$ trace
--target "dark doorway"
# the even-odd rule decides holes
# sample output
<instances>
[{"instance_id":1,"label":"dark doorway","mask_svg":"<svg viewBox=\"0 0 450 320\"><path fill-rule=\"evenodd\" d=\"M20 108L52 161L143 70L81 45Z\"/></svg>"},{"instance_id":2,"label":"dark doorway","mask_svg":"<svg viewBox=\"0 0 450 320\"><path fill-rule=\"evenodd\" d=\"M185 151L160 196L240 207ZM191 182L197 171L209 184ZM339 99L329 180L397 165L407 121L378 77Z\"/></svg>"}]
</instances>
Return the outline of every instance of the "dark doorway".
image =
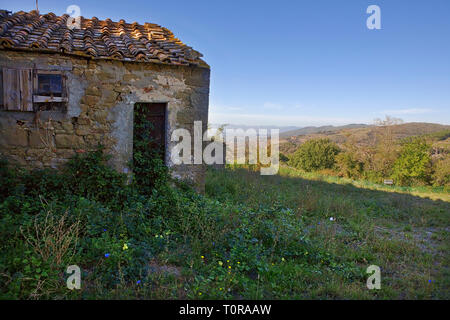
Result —
<instances>
[{"instance_id":1,"label":"dark doorway","mask_svg":"<svg viewBox=\"0 0 450 320\"><path fill-rule=\"evenodd\" d=\"M160 157L164 162L165 156L165 137L166 129L165 131L166 115L166 103L136 103L134 109L134 118L133 151L134 152L138 151L138 149L147 148L150 150L154 151L155 156Z\"/></svg>"}]
</instances>

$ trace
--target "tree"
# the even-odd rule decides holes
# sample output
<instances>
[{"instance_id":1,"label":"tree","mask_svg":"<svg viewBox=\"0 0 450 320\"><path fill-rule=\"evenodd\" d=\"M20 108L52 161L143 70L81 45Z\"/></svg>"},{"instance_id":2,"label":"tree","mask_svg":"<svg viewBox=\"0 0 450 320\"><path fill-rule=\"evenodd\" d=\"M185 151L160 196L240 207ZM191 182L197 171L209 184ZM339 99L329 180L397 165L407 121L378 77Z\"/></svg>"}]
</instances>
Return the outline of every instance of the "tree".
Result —
<instances>
[{"instance_id":1,"label":"tree","mask_svg":"<svg viewBox=\"0 0 450 320\"><path fill-rule=\"evenodd\" d=\"M450 158L448 155L447 157L439 160L434 164L434 171L433 175L434 185L439 186L450 186Z\"/></svg>"},{"instance_id":2,"label":"tree","mask_svg":"<svg viewBox=\"0 0 450 320\"><path fill-rule=\"evenodd\" d=\"M324 169L330 169L334 167L335 161L335 157L340 151L337 145L333 142L328 139L313 139L306 142L300 146L298 150L294 153L289 161L289 164L294 167L302 169L306 171L312 171Z\"/></svg>"},{"instance_id":3,"label":"tree","mask_svg":"<svg viewBox=\"0 0 450 320\"><path fill-rule=\"evenodd\" d=\"M376 126L375 135L375 145L370 154L370 164L367 169L372 171L381 177L379 178L391 176L393 167L398 155L398 147L395 141L394 129L396 125L402 124L404 120L386 115L384 120L380 119L375 119L374 122Z\"/></svg>"},{"instance_id":4,"label":"tree","mask_svg":"<svg viewBox=\"0 0 450 320\"><path fill-rule=\"evenodd\" d=\"M351 152L347 151L348 152L343 152L337 155L336 158L337 167L339 168L339 175L344 177L357 179L361 177L364 167L364 163L357 159L355 154Z\"/></svg>"},{"instance_id":5,"label":"tree","mask_svg":"<svg viewBox=\"0 0 450 320\"><path fill-rule=\"evenodd\" d=\"M405 185L410 185L414 183L423 183L428 184L431 180L432 169L431 166L430 145L422 138L415 137L410 139L403 145L399 156L394 164L393 171L393 177L397 182L398 184Z\"/></svg>"}]
</instances>

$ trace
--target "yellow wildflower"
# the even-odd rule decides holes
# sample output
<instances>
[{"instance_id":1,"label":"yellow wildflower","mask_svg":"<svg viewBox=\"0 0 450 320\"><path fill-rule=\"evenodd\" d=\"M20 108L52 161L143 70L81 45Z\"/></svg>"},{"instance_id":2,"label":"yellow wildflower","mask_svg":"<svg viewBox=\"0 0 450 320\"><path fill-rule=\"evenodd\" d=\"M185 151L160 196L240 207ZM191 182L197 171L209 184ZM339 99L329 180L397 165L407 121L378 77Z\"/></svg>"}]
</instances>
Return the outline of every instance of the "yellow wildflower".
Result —
<instances>
[{"instance_id":1,"label":"yellow wildflower","mask_svg":"<svg viewBox=\"0 0 450 320\"><path fill-rule=\"evenodd\" d=\"M127 244L125 243L123 246L123 250L127 250L128 248Z\"/></svg>"}]
</instances>

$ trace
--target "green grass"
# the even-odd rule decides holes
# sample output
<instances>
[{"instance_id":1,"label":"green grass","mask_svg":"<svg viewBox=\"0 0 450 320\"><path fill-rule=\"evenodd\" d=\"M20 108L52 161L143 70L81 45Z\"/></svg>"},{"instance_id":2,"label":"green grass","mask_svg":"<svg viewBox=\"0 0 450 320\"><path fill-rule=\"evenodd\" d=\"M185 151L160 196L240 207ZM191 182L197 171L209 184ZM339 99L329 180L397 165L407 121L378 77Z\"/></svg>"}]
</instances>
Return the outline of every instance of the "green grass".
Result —
<instances>
[{"instance_id":1,"label":"green grass","mask_svg":"<svg viewBox=\"0 0 450 320\"><path fill-rule=\"evenodd\" d=\"M305 172L291 167L281 166L279 173L280 176L293 177L298 177L310 180L322 181L330 183L346 184L350 184L356 187L368 189L377 190L388 192L402 193L409 194L424 198L429 198L435 200L442 200L450 202L450 188L447 186L418 186L412 187L389 185L384 185L362 180L356 180L311 172Z\"/></svg>"},{"instance_id":2,"label":"green grass","mask_svg":"<svg viewBox=\"0 0 450 320\"><path fill-rule=\"evenodd\" d=\"M75 160L63 172L15 172L0 166L0 250L0 299L450 299L448 266L450 206L445 190L393 188L300 172L283 166L277 176L262 176L256 171L243 167L231 167L224 169L207 169L205 196L198 195L185 185L161 184L145 191L136 184L124 185L124 177L107 167L101 153L97 152ZM81 290L70 291L66 287L66 267L73 264L79 265L82 271ZM368 290L366 286L366 270L369 265L381 266L381 290ZM424 198L424 194L432 194L435 200Z\"/></svg>"},{"instance_id":3,"label":"green grass","mask_svg":"<svg viewBox=\"0 0 450 320\"><path fill-rule=\"evenodd\" d=\"M438 188L407 188L384 186L303 172L287 167L280 168L279 176L261 176L256 172L243 168L234 167L222 171L210 170L207 177L207 193L209 197L229 200L255 209L276 204L293 209L298 220L302 221L303 229L313 245L339 260L343 266L339 272L332 271L326 266L315 265L306 267L292 259L284 266L282 272L262 285L268 289L275 283L282 287L286 285L290 288L282 298L309 298L408 299L449 298L448 251L448 231L450 219L450 203L438 199L448 199L448 193ZM363 270L372 264L380 266L382 271L382 290L371 291L366 288L365 278L345 277L353 267ZM431 196L436 200L422 198ZM330 221L330 216L336 220Z\"/></svg>"}]
</instances>

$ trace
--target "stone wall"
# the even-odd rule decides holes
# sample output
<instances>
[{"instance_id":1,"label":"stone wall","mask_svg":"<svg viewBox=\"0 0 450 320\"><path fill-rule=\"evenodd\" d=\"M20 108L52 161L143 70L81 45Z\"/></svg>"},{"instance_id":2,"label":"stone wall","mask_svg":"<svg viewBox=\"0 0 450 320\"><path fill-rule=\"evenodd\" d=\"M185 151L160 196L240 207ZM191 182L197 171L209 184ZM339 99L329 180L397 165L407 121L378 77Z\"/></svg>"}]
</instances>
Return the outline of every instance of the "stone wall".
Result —
<instances>
[{"instance_id":1,"label":"stone wall","mask_svg":"<svg viewBox=\"0 0 450 320\"><path fill-rule=\"evenodd\" d=\"M56 168L76 153L91 150L100 142L112 156L111 165L121 172L129 172L127 165L132 158L133 142L133 107L136 102L159 102L167 103L166 145L166 163L172 170L174 176L192 181L200 191L204 185L204 165L174 165L170 160L170 151L175 142L170 141L172 131L177 128L185 128L193 134L193 121L202 121L205 131L207 126L209 93L209 67L205 66L194 67L107 60L94 60L55 54L12 51L1 50L0 55L0 67L33 68L44 70L62 70L67 80L68 102L66 112L54 111L30 112L0 111L0 153L11 161L27 167L51 167Z\"/></svg>"}]
</instances>

